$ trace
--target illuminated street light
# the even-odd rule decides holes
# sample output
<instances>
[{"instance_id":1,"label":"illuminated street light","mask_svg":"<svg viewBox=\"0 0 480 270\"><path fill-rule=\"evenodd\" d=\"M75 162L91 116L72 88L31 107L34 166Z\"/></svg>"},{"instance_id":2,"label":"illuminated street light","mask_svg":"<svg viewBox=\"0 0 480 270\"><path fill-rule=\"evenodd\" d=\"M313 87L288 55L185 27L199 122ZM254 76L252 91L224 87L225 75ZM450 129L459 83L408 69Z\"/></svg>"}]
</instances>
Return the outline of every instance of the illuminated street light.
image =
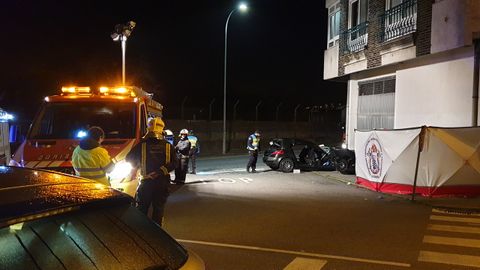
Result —
<instances>
[{"instance_id":1,"label":"illuminated street light","mask_svg":"<svg viewBox=\"0 0 480 270\"><path fill-rule=\"evenodd\" d=\"M111 37L113 41L121 41L122 53L122 84L125 85L125 63L126 43L127 39L131 34L136 24L134 21L130 21L125 24L117 24L114 29L114 32L112 32Z\"/></svg>"},{"instance_id":2,"label":"illuminated street light","mask_svg":"<svg viewBox=\"0 0 480 270\"><path fill-rule=\"evenodd\" d=\"M246 12L248 8L248 6L244 3L240 3L239 5L230 12L227 18L225 26L224 55L224 97L223 116L223 126L222 147L222 153L226 155L226 101L226 89L227 67L227 44L228 24L231 16L237 9L241 11L242 12Z\"/></svg>"}]
</instances>

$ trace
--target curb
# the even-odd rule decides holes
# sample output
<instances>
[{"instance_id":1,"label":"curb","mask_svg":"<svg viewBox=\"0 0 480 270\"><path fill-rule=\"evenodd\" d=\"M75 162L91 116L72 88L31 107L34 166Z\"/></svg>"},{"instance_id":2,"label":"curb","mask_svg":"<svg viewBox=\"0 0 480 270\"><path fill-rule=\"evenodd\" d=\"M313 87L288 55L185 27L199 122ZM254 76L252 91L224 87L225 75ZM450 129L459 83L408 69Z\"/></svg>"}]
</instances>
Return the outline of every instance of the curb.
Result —
<instances>
[{"instance_id":1,"label":"curb","mask_svg":"<svg viewBox=\"0 0 480 270\"><path fill-rule=\"evenodd\" d=\"M332 180L338 181L344 183L348 185L352 185L359 188L380 194L383 196L387 196L399 199L406 200L411 202L431 207L435 209L449 213L468 214L466 215L476 214L480 214L480 208L458 207L449 206L435 205L431 203L424 201L412 200L404 196L406 195L399 195L395 194L378 192L367 188L361 185L359 185L354 182L346 180L342 177L338 177L328 174L324 175L316 172L314 172L315 174L326 178Z\"/></svg>"}]
</instances>

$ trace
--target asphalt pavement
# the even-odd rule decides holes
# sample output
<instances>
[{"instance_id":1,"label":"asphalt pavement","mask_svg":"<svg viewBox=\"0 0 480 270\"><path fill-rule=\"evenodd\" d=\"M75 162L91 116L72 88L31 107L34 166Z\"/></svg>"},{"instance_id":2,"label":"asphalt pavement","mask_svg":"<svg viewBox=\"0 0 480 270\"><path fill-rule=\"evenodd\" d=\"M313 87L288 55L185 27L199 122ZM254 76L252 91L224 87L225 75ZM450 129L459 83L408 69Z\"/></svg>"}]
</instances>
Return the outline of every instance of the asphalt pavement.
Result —
<instances>
[{"instance_id":1,"label":"asphalt pavement","mask_svg":"<svg viewBox=\"0 0 480 270\"><path fill-rule=\"evenodd\" d=\"M448 211L466 213L480 213L480 197L424 197L420 195L416 195L413 200L411 195L394 194L382 193L378 192L378 196L386 196L400 198L411 201L415 203L423 204ZM206 175L233 172L244 172L246 168L237 164L247 163L248 155L234 154L235 155L222 156L201 157L197 159L198 175ZM319 171L315 173L321 176L342 182L348 185L358 186L360 188L366 188L356 184L356 175L343 175L336 171ZM270 168L263 163L262 156L259 156L257 164L257 171L261 172L270 170Z\"/></svg>"}]
</instances>

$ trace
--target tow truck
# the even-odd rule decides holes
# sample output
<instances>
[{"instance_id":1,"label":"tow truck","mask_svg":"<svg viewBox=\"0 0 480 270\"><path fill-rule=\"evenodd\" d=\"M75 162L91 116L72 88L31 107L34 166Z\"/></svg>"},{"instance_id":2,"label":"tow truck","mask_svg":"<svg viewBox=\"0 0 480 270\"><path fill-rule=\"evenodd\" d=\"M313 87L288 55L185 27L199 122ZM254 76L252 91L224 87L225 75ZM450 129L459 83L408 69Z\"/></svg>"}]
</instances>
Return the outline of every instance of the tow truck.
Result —
<instances>
[{"instance_id":1,"label":"tow truck","mask_svg":"<svg viewBox=\"0 0 480 270\"><path fill-rule=\"evenodd\" d=\"M72 153L90 126L100 126L105 132L105 138L102 145L109 153L115 163L115 169L109 176L112 187L134 196L138 182L136 172L124 159L133 146L137 144L146 132L148 117L162 118L163 105L153 99L153 94L147 92L138 87L133 86L101 87L94 89L87 87L70 86L62 88L60 94L46 97L39 111L32 122L25 141L19 147L10 161L10 166L16 166L57 171L69 174L75 174L71 162Z\"/></svg>"}]
</instances>

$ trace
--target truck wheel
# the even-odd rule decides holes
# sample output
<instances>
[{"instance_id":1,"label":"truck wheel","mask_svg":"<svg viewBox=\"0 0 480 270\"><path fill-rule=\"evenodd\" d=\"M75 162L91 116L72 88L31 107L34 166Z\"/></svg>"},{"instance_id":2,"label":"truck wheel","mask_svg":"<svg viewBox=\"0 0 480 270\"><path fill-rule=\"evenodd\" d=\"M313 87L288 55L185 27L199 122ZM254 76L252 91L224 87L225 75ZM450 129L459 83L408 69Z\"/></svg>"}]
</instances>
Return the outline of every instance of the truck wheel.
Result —
<instances>
[{"instance_id":1,"label":"truck wheel","mask_svg":"<svg viewBox=\"0 0 480 270\"><path fill-rule=\"evenodd\" d=\"M283 158L279 164L279 169L284 172L292 172L294 167L294 164L292 160L288 158Z\"/></svg>"}]
</instances>

